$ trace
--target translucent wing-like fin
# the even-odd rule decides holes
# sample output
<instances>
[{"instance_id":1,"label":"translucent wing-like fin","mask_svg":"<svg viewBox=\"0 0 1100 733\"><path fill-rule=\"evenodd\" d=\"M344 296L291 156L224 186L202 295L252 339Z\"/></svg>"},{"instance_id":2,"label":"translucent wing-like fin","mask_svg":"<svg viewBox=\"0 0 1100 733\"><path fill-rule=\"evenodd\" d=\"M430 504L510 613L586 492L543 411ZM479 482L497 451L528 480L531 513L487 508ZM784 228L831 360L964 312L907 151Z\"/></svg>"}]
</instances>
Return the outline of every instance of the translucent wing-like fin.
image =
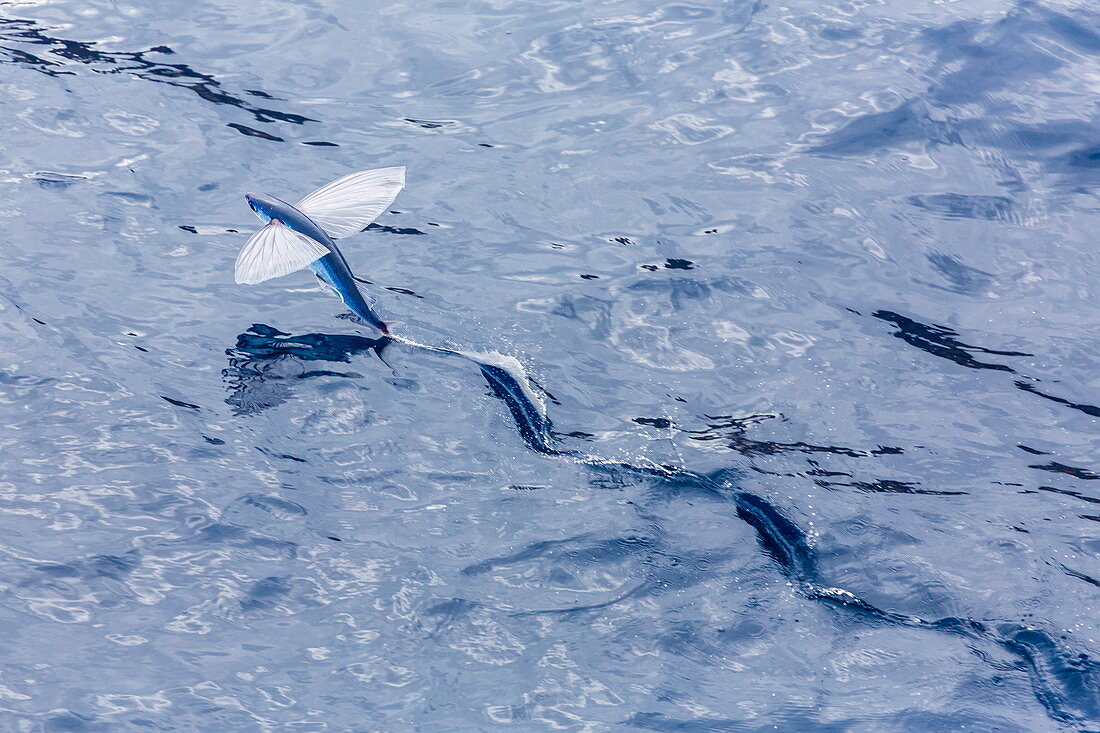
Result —
<instances>
[{"instance_id":1,"label":"translucent wing-like fin","mask_svg":"<svg viewBox=\"0 0 1100 733\"><path fill-rule=\"evenodd\" d=\"M272 221L253 235L244 246L235 263L235 281L240 284L255 284L299 270L329 253L325 246L279 222Z\"/></svg>"},{"instance_id":2,"label":"translucent wing-like fin","mask_svg":"<svg viewBox=\"0 0 1100 733\"><path fill-rule=\"evenodd\" d=\"M295 208L305 214L334 239L350 236L362 230L383 212L394 200L405 183L405 167L401 166L352 173L328 184L309 194L296 204Z\"/></svg>"},{"instance_id":3,"label":"translucent wing-like fin","mask_svg":"<svg viewBox=\"0 0 1100 733\"><path fill-rule=\"evenodd\" d=\"M364 290L363 288L356 284L357 289L358 289L361 296L368 305L372 308L378 304L378 298L373 294Z\"/></svg>"}]
</instances>

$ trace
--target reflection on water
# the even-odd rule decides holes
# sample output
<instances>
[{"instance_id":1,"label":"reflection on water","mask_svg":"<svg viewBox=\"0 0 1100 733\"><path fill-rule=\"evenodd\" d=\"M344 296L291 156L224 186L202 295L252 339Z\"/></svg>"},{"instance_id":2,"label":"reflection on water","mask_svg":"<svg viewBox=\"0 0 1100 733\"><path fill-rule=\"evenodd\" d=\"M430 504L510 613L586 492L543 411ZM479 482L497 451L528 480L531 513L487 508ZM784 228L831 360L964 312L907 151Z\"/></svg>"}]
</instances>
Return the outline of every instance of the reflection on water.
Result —
<instances>
[{"instance_id":1,"label":"reflection on water","mask_svg":"<svg viewBox=\"0 0 1100 733\"><path fill-rule=\"evenodd\" d=\"M340 0L247 7L229 3L91 4L65 1L0 7L0 51L7 104L0 304L7 356L0 366L1 614L9 631L0 672L0 728L15 730L1100 730L1097 619L1096 313L1094 60L1100 45L1100 15L1082 4L652 4L625 2L354 6ZM296 275L247 290L232 285L232 262L252 216L239 202L244 190L304 191L349 170L408 164L401 205L341 247L356 270L375 283L398 339L374 339Z\"/></svg>"},{"instance_id":2,"label":"reflection on water","mask_svg":"<svg viewBox=\"0 0 1100 733\"><path fill-rule=\"evenodd\" d=\"M324 376L329 377L362 378L359 373L306 368L303 362L322 361L349 363L354 356L371 352L381 358L385 348L392 342L387 338L367 338L351 335L312 333L294 337L264 324L253 324L248 331L238 336L236 347L227 351L229 366L223 370L223 376L233 393L226 401L238 414L249 415L282 404L293 397L292 386L295 380Z\"/></svg>"}]
</instances>

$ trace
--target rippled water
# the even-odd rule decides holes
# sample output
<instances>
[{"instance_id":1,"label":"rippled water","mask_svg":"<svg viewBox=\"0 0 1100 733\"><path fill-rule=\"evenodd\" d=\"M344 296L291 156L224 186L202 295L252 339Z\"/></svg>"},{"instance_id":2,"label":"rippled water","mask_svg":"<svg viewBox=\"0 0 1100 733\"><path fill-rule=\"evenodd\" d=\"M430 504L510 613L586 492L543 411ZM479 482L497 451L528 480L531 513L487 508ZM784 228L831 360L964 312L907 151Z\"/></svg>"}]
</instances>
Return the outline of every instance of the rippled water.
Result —
<instances>
[{"instance_id":1,"label":"rippled water","mask_svg":"<svg viewBox=\"0 0 1100 733\"><path fill-rule=\"evenodd\" d=\"M0 707L3 730L396 730L975 731L1100 730L1100 533L1097 364L1100 15L1085 2L452 2L368 5L337 1L6 2L0 9L3 127L0 275L0 527ZM379 342L303 273L249 288L233 285L232 260L257 223L241 197L253 189L292 199L353 169L408 165L408 188L370 230L342 246L397 331L422 342L519 358L547 400L552 425L530 415L505 375L446 354Z\"/></svg>"}]
</instances>

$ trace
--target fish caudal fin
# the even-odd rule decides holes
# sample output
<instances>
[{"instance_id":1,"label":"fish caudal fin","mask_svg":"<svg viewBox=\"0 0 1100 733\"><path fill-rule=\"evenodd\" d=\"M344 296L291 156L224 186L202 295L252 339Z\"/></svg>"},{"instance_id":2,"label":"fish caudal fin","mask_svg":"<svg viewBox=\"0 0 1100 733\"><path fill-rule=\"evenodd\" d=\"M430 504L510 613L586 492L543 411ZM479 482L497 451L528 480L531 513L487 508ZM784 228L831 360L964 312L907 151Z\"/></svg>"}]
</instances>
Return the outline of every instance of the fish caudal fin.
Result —
<instances>
[{"instance_id":1,"label":"fish caudal fin","mask_svg":"<svg viewBox=\"0 0 1100 733\"><path fill-rule=\"evenodd\" d=\"M297 271L326 255L330 252L324 245L292 229L275 219L255 233L244 246L235 262L235 281L240 284L254 284Z\"/></svg>"}]
</instances>

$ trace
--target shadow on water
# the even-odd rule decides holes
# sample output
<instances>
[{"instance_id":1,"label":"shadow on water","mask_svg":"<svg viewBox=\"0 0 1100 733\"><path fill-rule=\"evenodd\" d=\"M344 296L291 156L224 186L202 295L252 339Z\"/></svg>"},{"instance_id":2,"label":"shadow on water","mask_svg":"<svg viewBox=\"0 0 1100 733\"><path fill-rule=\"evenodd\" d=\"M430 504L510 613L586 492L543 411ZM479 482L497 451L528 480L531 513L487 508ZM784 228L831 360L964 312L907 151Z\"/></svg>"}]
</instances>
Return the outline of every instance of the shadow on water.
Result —
<instances>
[{"instance_id":1,"label":"shadow on water","mask_svg":"<svg viewBox=\"0 0 1100 733\"><path fill-rule=\"evenodd\" d=\"M1029 675L1035 696L1054 720L1079 727L1100 725L1100 665L1086 655L1068 652L1050 632L1010 620L977 620L960 617L929 619L878 608L848 590L828 584L820 572L817 552L801 528L764 497L738 489L738 473L729 468L703 475L682 467L650 463L613 461L555 446L561 440L517 360L495 354L477 354L418 344L400 337L372 339L357 336L314 333L296 336L255 323L228 352L230 366L224 371L232 394L227 400L241 414L250 414L287 400L291 394L286 380L324 374L349 377L361 375L304 367L309 362L350 363L353 357L373 353L381 359L386 348L395 342L432 352L458 356L475 364L488 385L490 394L505 404L526 447L540 455L564 458L583 465L612 485L641 480L659 497L704 496L731 504L736 515L754 530L761 549L803 597L872 624L917 629L962 637L974 643L997 646L1018 659L1017 669ZM660 593L696 582L675 570L685 558L662 563L655 557L671 553L655 538L625 538L600 547L577 538L538 543L510 557L486 560L463 571L470 576L485 573L499 565L550 552L644 552L655 556L649 578L614 598L585 606L522 612L518 615L575 614L601 609L632 598ZM958 341L951 330L926 326L894 314L875 314L898 325L911 340L928 345L930 351L972 368L990 368L970 357L971 352L1009 356L1020 354L970 346ZM794 445L786 448L801 452L808 446Z\"/></svg>"},{"instance_id":2,"label":"shadow on water","mask_svg":"<svg viewBox=\"0 0 1100 733\"><path fill-rule=\"evenodd\" d=\"M349 363L352 357L373 352L379 359L392 340L385 338L368 338L352 335L313 333L294 336L263 324L253 324L247 331L239 335L236 346L226 351L229 366L221 372L232 393L226 401L238 415L254 414L283 403L292 398L294 381L319 376L359 378L360 374L327 369L307 369L305 364L315 361Z\"/></svg>"}]
</instances>

